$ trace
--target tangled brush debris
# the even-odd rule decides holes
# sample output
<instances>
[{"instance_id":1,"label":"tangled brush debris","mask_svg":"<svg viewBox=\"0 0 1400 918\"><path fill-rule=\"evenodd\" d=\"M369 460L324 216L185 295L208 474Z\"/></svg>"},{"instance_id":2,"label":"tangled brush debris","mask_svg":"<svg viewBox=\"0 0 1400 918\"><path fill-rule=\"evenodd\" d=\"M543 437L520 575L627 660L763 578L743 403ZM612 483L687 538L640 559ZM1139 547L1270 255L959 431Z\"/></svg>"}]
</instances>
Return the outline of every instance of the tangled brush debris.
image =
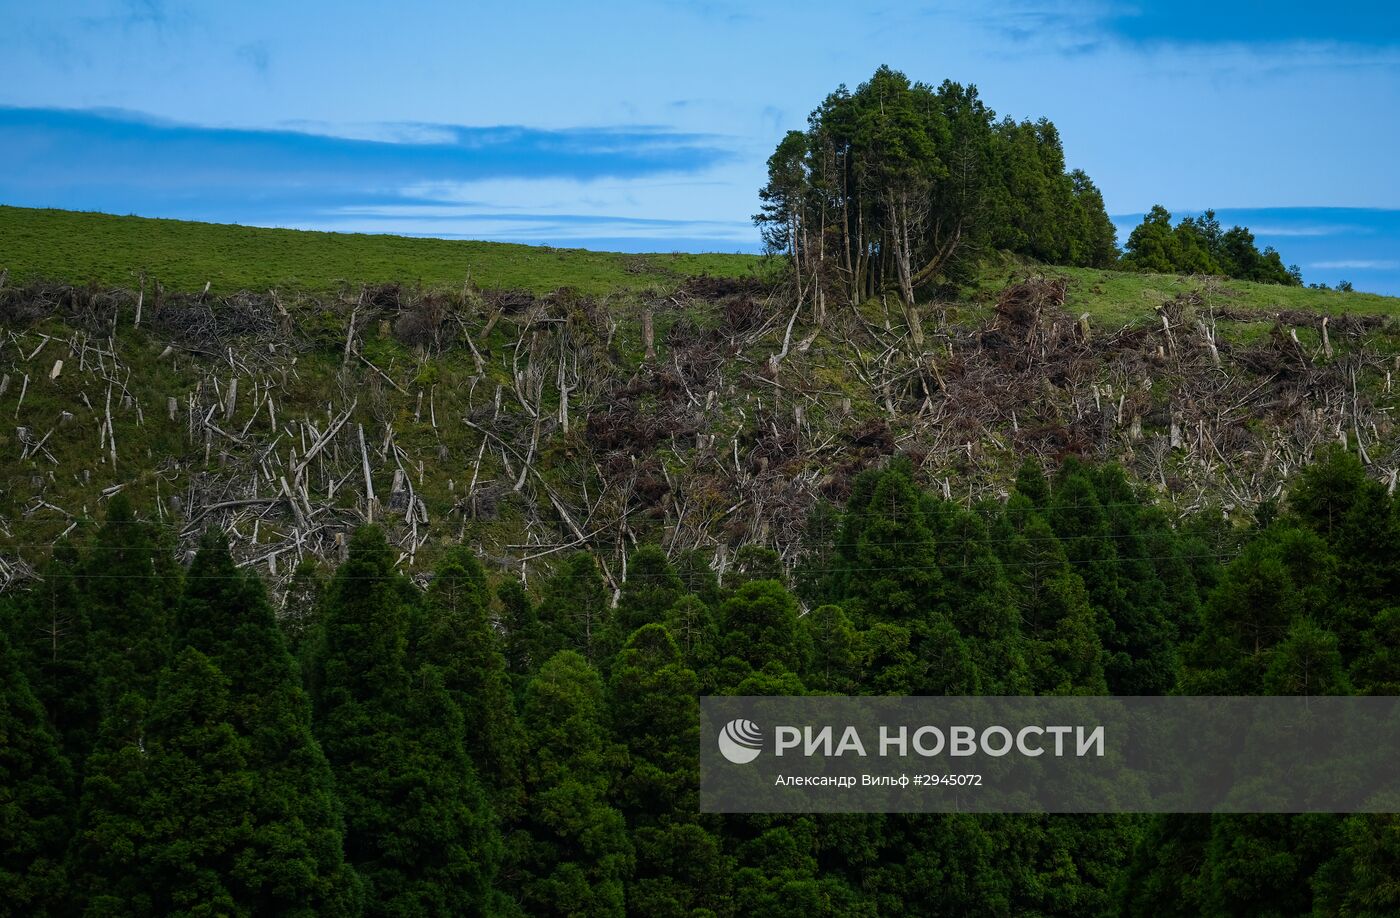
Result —
<instances>
[{"instance_id":1,"label":"tangled brush debris","mask_svg":"<svg viewBox=\"0 0 1400 918\"><path fill-rule=\"evenodd\" d=\"M0 407L15 420L0 485L0 583L31 578L45 544L96 519L109 495L125 489L186 548L211 524L228 530L238 559L284 584L301 558L337 558L352 527L371 520L387 529L406 569L419 576L442 545L465 539L505 569L524 575L576 548L596 551L615 586L628 550L647 539L676 556L697 550L722 572L751 544L769 547L789 566L804 552L805 521L818 502L842 500L860 471L902 454L935 489L959 501L999 496L1023 456L1037 457L1048 467L1069 455L1119 460L1182 510L1212 506L1241 514L1277 494L1281 480L1325 443L1345 442L1384 480L1393 481L1400 459L1393 420L1396 328L1382 317L1242 312L1208 291L1178 295L1126 328L1100 328L1072 309L1065 279L1035 275L1002 290L984 319L951 319L943 303L926 308L916 328L881 301L820 313L753 279L689 278L668 292L607 300L563 290L542 296L519 291L423 290L397 285L345 289L330 297L168 292L151 283L120 290L37 284L0 288Z\"/></svg>"}]
</instances>

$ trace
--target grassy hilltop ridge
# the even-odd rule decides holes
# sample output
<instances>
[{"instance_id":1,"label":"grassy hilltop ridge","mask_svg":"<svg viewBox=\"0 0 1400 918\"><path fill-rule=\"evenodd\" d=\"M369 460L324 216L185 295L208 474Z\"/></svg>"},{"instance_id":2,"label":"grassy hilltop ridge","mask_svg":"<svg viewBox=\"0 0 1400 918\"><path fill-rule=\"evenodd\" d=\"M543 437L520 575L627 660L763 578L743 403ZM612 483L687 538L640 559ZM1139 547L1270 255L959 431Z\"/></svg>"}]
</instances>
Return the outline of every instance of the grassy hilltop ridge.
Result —
<instances>
[{"instance_id":1,"label":"grassy hilltop ridge","mask_svg":"<svg viewBox=\"0 0 1400 918\"><path fill-rule=\"evenodd\" d=\"M188 547L210 523L231 530L236 556L282 580L301 556L335 557L348 530L369 517L386 524L408 570L424 570L443 547L465 540L505 571L555 561L585 546L619 567L629 545L667 535L670 550L696 548L726 560L751 543L775 548L789 564L801 553L806 516L817 503L842 500L854 474L895 454L912 457L924 482L960 500L998 496L1025 455L1052 466L1067 454L1120 461L1169 503L1249 511L1326 442L1361 448L1377 477L1400 468L1396 426L1400 299L1200 278L1050 267L1008 257L985 264L979 280L954 300L920 305L922 329L889 297L850 307L830 302L822 324L777 284L782 262L745 255L635 255L382 236L359 237L0 207L0 412L0 581L25 577L57 535L87 527L120 490Z\"/></svg>"},{"instance_id":2,"label":"grassy hilltop ridge","mask_svg":"<svg viewBox=\"0 0 1400 918\"><path fill-rule=\"evenodd\" d=\"M7 269L11 283L39 279L78 284L135 287L143 273L173 291L201 290L207 282L214 294L273 288L315 293L363 283L397 283L456 291L468 279L482 289L518 289L542 294L565 286L590 295L672 287L685 277L706 274L719 277L770 277L781 268L777 260L741 253L618 253L492 242L263 228L93 213L0 206L0 269ZM1180 293L1200 289L1206 279L1087 268L1048 268L1010 256L986 265L968 297L989 303L1010 280L1031 270L1045 270L1069 279L1067 306L1112 323L1130 322ZM1208 283L1225 300L1240 308L1308 310L1336 314L1400 315L1400 298L1357 292L1352 294L1216 278Z\"/></svg>"},{"instance_id":3,"label":"grassy hilltop ridge","mask_svg":"<svg viewBox=\"0 0 1400 918\"><path fill-rule=\"evenodd\" d=\"M216 294L273 287L316 293L348 284L392 282L458 290L467 278L480 287L518 289L541 292L567 286L592 295L671 282L677 277L705 273L722 276L744 276L762 270L762 260L753 255L713 253L627 254L493 242L265 228L91 213L0 206L0 267L9 268L12 280L44 279L109 286L133 286L143 272L173 290L198 290L208 281Z\"/></svg>"}]
</instances>

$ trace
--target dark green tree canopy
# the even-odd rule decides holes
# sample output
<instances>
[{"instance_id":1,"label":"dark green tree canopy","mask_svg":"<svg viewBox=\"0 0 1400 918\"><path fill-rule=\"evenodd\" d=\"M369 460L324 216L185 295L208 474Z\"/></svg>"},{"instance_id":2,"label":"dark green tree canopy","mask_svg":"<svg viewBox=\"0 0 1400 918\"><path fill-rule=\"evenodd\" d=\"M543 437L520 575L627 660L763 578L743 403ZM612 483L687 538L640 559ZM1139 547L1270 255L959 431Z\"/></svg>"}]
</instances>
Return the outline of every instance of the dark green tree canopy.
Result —
<instances>
[{"instance_id":1,"label":"dark green tree canopy","mask_svg":"<svg viewBox=\"0 0 1400 918\"><path fill-rule=\"evenodd\" d=\"M1252 232L1238 225L1224 232L1213 210L1206 210L1200 217L1183 217L1174 228L1171 223L1173 215L1160 205L1154 205L1144 219L1129 235L1123 260L1124 264L1137 270L1161 273L1208 274L1272 284L1301 286L1302 280L1297 267L1285 267L1279 254L1273 248L1257 249Z\"/></svg>"},{"instance_id":2,"label":"dark green tree canopy","mask_svg":"<svg viewBox=\"0 0 1400 918\"><path fill-rule=\"evenodd\" d=\"M0 633L0 895L14 912L37 915L60 914L67 897L63 858L72 819L72 776L69 764L62 754L43 707L30 690L16 654L5 634Z\"/></svg>"},{"instance_id":3,"label":"dark green tree canopy","mask_svg":"<svg viewBox=\"0 0 1400 918\"><path fill-rule=\"evenodd\" d=\"M361 530L309 616L299 616L309 692L258 577L235 563L219 534L207 534L187 571L175 568L168 538L117 500L110 521L86 544L59 548L36 589L0 601L0 911L40 915L716 915L1394 915L1400 906L1398 822L1390 816L716 815L698 811L700 694L1400 693L1400 500L1352 452L1329 448L1296 477L1283 499L1257 514L1172 513L1119 467L1068 459L1050 476L1039 459L1022 464L1006 499L966 503L929 490L915 461L900 457L857 474L844 506L820 506L806 526L805 559L749 542L717 578L700 549L674 553L638 545L615 598L604 586L600 559L581 553L532 581L492 571L464 547L446 549L425 589L400 574L383 532ZM158 673L137 672L119 648L160 660ZM103 587L99 558L140 597ZM943 142L933 129L909 149ZM1202 237L1228 236L1205 220Z\"/></svg>"},{"instance_id":4,"label":"dark green tree canopy","mask_svg":"<svg viewBox=\"0 0 1400 918\"><path fill-rule=\"evenodd\" d=\"M331 765L344 804L347 857L364 880L371 914L490 914L496 907L495 875L501 856L499 834L487 799L465 749L463 718L437 669L428 664L411 673L407 667L408 595L381 530L364 526L351 539L349 557L333 578L318 652L315 688L316 734ZM458 587L474 596L478 588L468 575Z\"/></svg>"},{"instance_id":5,"label":"dark green tree canopy","mask_svg":"<svg viewBox=\"0 0 1400 918\"><path fill-rule=\"evenodd\" d=\"M770 250L789 254L799 292L818 288L856 303L889 285L910 305L921 286L965 277L971 264L987 248L1001 248L1056 264L1106 266L1116 261L1115 232L1098 189L1082 170L1067 171L1061 138L1052 122L1000 119L983 103L975 86L946 81L935 88L884 66L853 91L840 86L810 114L807 131L786 133L768 163L768 181L759 192L763 207L755 219Z\"/></svg>"}]
</instances>

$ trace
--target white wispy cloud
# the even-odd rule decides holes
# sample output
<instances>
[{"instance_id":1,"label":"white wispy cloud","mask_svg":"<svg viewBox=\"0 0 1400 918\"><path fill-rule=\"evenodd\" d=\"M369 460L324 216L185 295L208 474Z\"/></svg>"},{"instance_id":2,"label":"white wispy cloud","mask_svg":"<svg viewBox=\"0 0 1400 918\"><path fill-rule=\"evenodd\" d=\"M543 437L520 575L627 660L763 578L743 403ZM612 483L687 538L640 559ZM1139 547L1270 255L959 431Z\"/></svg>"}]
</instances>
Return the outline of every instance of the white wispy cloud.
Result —
<instances>
[{"instance_id":1,"label":"white wispy cloud","mask_svg":"<svg viewBox=\"0 0 1400 918\"><path fill-rule=\"evenodd\" d=\"M1319 261L1309 264L1308 267L1326 270L1344 269L1349 270L1391 270L1400 269L1400 260L1386 259L1351 259L1347 260Z\"/></svg>"},{"instance_id":2,"label":"white wispy cloud","mask_svg":"<svg viewBox=\"0 0 1400 918\"><path fill-rule=\"evenodd\" d=\"M1297 237L1315 237L1365 233L1369 231L1363 226L1333 225L1278 226L1266 224L1251 227L1252 231L1258 236Z\"/></svg>"},{"instance_id":3,"label":"white wispy cloud","mask_svg":"<svg viewBox=\"0 0 1400 918\"><path fill-rule=\"evenodd\" d=\"M456 135L449 125L407 122L335 123L310 119L290 119L280 123L279 127L298 132L340 139L357 140L414 145L435 144L449 144L455 141Z\"/></svg>"},{"instance_id":4,"label":"white wispy cloud","mask_svg":"<svg viewBox=\"0 0 1400 918\"><path fill-rule=\"evenodd\" d=\"M748 202L732 200L731 183L714 174L694 178L584 179L498 179L462 182L420 182L398 188L399 202L351 203L321 211L314 228L348 231L495 239L524 242L580 242L596 238L649 240L662 245L668 240L702 240L705 247L753 249L757 244L757 234L749 220L734 218Z\"/></svg>"},{"instance_id":5,"label":"white wispy cloud","mask_svg":"<svg viewBox=\"0 0 1400 918\"><path fill-rule=\"evenodd\" d=\"M731 221L751 207L749 199L731 200L731 184L722 173L708 172L695 177L574 179L570 178L495 178L476 181L439 181L415 183L401 188L398 195L407 203L391 205L398 215L429 216L435 209L445 216L453 215L454 208L468 207L477 212L504 212L565 213L619 216L640 219L675 219ZM383 215L396 215L386 208Z\"/></svg>"}]
</instances>

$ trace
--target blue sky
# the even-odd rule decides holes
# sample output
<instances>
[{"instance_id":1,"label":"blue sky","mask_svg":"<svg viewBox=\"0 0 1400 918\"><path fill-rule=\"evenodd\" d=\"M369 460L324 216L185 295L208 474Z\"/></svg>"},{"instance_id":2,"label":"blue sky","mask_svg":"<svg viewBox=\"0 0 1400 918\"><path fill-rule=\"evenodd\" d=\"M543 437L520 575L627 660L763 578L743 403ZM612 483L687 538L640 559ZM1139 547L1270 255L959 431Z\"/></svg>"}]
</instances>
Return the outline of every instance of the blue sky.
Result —
<instances>
[{"instance_id":1,"label":"blue sky","mask_svg":"<svg viewBox=\"0 0 1400 918\"><path fill-rule=\"evenodd\" d=\"M0 202L266 225L451 236L638 250L753 250L758 240L750 221L768 152L837 83L856 84L885 62L918 79L975 82L1000 114L1050 117L1060 126L1070 163L1093 175L1121 224L1159 201L1177 214L1214 206L1227 222L1246 222L1313 281L1352 280L1358 288L1400 293L1400 184L1394 164L1400 133L1400 11L1388 4L1179 0L1172 3L994 0L912 4L664 2L365 3L360 0L222 3L104 0L43 4L0 0L0 52L7 64L0 90Z\"/></svg>"}]
</instances>

